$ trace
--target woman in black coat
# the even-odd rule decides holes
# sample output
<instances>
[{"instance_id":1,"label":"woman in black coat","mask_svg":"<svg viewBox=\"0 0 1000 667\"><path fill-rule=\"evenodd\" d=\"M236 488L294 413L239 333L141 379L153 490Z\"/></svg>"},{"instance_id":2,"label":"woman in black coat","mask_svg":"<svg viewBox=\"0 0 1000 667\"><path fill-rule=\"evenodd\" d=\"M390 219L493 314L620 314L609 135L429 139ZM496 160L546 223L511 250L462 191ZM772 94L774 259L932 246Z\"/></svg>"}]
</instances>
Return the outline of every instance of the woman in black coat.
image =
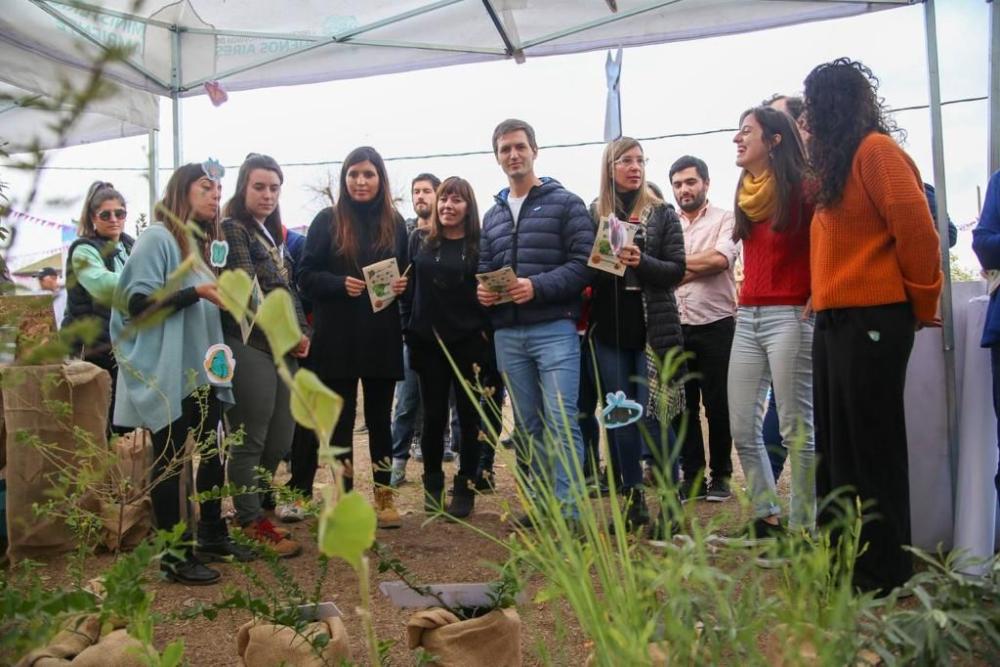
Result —
<instances>
[{"instance_id":1,"label":"woman in black coat","mask_svg":"<svg viewBox=\"0 0 1000 667\"><path fill-rule=\"evenodd\" d=\"M617 259L627 268L622 278L603 270L595 272L590 318L590 329L603 393L621 392L644 407L650 404L647 378L655 376L658 363L670 349L682 345L681 327L673 290L685 273L685 251L682 228L678 217L646 183L645 160L641 145L634 139L624 137L608 144L604 152L600 195L591 208L596 224L609 216L640 225L634 241L621 249ZM613 470L626 496L627 522L631 529L649 523L649 516L642 489L642 436L638 422L608 431ZM657 441L661 433L661 423L652 415L646 413L644 421L648 433ZM667 443L656 443L657 455L665 460Z\"/></svg>"},{"instance_id":2,"label":"woman in black coat","mask_svg":"<svg viewBox=\"0 0 1000 667\"><path fill-rule=\"evenodd\" d=\"M390 416L395 383L403 377L401 317L397 300L377 312L366 292L362 269L376 262L395 257L400 274L408 264L405 224L393 205L390 187L382 158L372 147L359 147L346 157L340 175L340 197L335 207L322 210L310 225L297 280L303 294L313 304L313 330L310 364L322 381L345 400L332 440L333 447L348 449L342 460L352 461L353 427L356 413L358 381L363 384L365 420L369 431L369 446L375 481L375 501L379 528L396 528L401 524L390 485L391 443ZM407 279L403 276L390 286L395 295L404 293ZM344 480L348 490L353 486L349 471Z\"/></svg>"},{"instance_id":3,"label":"woman in black coat","mask_svg":"<svg viewBox=\"0 0 1000 667\"><path fill-rule=\"evenodd\" d=\"M490 343L491 329L486 311L476 297L480 222L476 201L470 183L458 177L449 177L436 189L436 202L428 229L416 229L410 238L409 253L413 264L412 283L404 298L411 366L418 373L423 411L422 445L424 470L425 510L434 512L441 506L444 487L442 464L444 430L448 419L450 394L454 394L461 430L460 466L454 481L452 500L447 509L448 516L459 518L468 517L474 506L475 490L473 486L479 461L481 422L476 403L467 394L463 381L473 388L487 380L485 369L494 365L487 359L494 354Z\"/></svg>"}]
</instances>

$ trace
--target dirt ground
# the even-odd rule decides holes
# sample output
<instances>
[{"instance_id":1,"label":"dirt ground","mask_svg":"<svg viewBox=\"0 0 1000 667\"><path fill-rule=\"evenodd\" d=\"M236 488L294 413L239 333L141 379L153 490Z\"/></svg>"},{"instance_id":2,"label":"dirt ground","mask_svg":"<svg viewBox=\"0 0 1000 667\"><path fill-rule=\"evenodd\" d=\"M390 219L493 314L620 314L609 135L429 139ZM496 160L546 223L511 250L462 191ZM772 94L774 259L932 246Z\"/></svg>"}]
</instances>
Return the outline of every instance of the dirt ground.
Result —
<instances>
[{"instance_id":1,"label":"dirt ground","mask_svg":"<svg viewBox=\"0 0 1000 667\"><path fill-rule=\"evenodd\" d=\"M505 559L504 550L466 527L437 520L425 524L420 483L421 465L411 459L407 472L408 482L400 487L397 502L403 516L403 526L397 530L379 530L376 538L404 562L422 583L482 582L496 579L494 567ZM588 652L583 635L574 623L568 606L560 603L535 604L531 599L539 583L534 581L527 592L527 601L518 608L522 621L522 647L525 665L540 665L538 647L545 646L558 665L583 665ZM160 648L180 637L184 642L188 664L207 667L239 665L235 641L238 628L250 619L249 612L223 612L214 620L166 620L156 626L156 643ZM360 664L367 662L361 623L355 611L359 603L355 572L340 561L334 561L322 589L324 600L335 602L343 613L355 660ZM397 580L392 573L378 574L372 566L373 619L379 639L397 640L390 653L393 665L408 665L414 662L405 640L405 624L410 612L394 608L378 590L378 582ZM512 476L498 456L496 494L478 496L471 524L501 538L512 531L502 521L506 505L516 502ZM158 581L153 584L156 612L168 615L190 607L198 601L209 602L221 596L222 586L189 587ZM284 524L304 546L301 556L283 561L292 577L308 592L314 587L317 573L315 519L300 524ZM354 434L357 489L371 497L371 478L366 433ZM733 500L725 503L698 503L697 512L702 519L724 514L727 525L735 527L739 520L737 502ZM246 586L245 578L233 565L221 565L224 583ZM86 568L96 576L110 563L110 555L91 558ZM742 484L742 475L734 452L734 488ZM261 562L250 565L266 579L270 576ZM330 480L322 470L317 480L317 488ZM778 486L787 497L787 473ZM445 464L448 480L454 474L455 465ZM283 466L276 480L282 483L287 475ZM59 562L54 562L50 572L60 572Z\"/></svg>"}]
</instances>

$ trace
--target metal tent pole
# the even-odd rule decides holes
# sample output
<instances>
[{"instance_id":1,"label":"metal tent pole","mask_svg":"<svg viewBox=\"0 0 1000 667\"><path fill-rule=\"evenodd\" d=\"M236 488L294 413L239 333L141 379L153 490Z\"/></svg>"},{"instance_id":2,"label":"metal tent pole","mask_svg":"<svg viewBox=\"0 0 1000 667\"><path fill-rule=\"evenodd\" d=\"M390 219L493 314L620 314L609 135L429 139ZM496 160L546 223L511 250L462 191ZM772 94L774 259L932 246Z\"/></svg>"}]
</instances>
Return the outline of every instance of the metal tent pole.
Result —
<instances>
[{"instance_id":1,"label":"metal tent pole","mask_svg":"<svg viewBox=\"0 0 1000 667\"><path fill-rule=\"evenodd\" d=\"M990 6L989 11L989 52L988 85L988 155L987 161L988 176L1000 170L1000 0L987 0Z\"/></svg>"},{"instance_id":2,"label":"metal tent pole","mask_svg":"<svg viewBox=\"0 0 1000 667\"><path fill-rule=\"evenodd\" d=\"M149 220L152 220L155 209L155 205L158 200L158 163L159 159L158 150L159 131L154 129L149 131L148 136L148 172L149 212Z\"/></svg>"},{"instance_id":3,"label":"metal tent pole","mask_svg":"<svg viewBox=\"0 0 1000 667\"><path fill-rule=\"evenodd\" d=\"M958 416L956 398L956 372L953 309L950 272L947 200L943 141L943 126L941 110L940 81L936 23L935 0L925 0L925 29L929 83L931 130L934 182L936 194L936 214L941 246L943 285L941 300L942 338L944 362L949 469L951 482L953 520L956 507L958 458Z\"/></svg>"},{"instance_id":4,"label":"metal tent pole","mask_svg":"<svg viewBox=\"0 0 1000 667\"><path fill-rule=\"evenodd\" d=\"M180 89L182 78L181 47L181 32L179 27L175 25L172 29L171 56L171 84L173 147L173 164L176 170L182 163L182 127Z\"/></svg>"}]
</instances>

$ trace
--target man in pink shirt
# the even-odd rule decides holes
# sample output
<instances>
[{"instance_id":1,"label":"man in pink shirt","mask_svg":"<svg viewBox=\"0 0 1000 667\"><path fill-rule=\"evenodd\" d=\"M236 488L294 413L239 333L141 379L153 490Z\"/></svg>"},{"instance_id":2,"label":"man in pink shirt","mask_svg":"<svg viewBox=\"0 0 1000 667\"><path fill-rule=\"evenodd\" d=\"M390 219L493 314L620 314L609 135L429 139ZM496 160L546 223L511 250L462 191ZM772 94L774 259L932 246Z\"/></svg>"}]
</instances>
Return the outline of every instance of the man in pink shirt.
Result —
<instances>
[{"instance_id":1,"label":"man in pink shirt","mask_svg":"<svg viewBox=\"0 0 1000 667\"><path fill-rule=\"evenodd\" d=\"M735 325L736 296L734 270L740 247L732 238L734 221L732 212L711 205L706 197L710 181L707 165L698 157L682 156L670 167L669 176L676 201L681 210L680 216L685 238L687 269L685 277L675 292L682 325L685 351L694 355L688 362L688 370L696 376L685 384L688 423L681 449L681 467L683 474L680 490L683 500L705 498L710 501L721 502L731 498L732 450L727 391L728 366ZM705 445L700 422L700 407L703 402L705 407L708 429L710 475L706 475ZM700 473L706 482L696 489L694 484Z\"/></svg>"}]
</instances>

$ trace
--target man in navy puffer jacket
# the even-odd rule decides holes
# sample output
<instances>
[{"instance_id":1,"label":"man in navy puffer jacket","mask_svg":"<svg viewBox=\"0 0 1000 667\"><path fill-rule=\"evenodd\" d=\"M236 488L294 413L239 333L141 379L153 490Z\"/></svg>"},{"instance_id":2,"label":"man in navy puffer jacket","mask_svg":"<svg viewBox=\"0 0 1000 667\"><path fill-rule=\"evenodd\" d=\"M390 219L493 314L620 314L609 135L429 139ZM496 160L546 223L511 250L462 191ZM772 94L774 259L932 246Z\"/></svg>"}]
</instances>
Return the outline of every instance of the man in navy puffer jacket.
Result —
<instances>
[{"instance_id":1,"label":"man in navy puffer jacket","mask_svg":"<svg viewBox=\"0 0 1000 667\"><path fill-rule=\"evenodd\" d=\"M571 474L553 448L562 448L566 460L583 462L582 442L576 412L580 378L580 345L574 324L580 313L582 289L591 281L587 260L594 241L593 224L583 200L552 179L536 177L533 166L538 150L533 129L524 121L509 119L499 124L493 134L493 151L509 182L484 217L480 249L479 272L489 272L510 266L518 277L516 286L508 292L514 303L495 304L499 297L479 286L478 299L489 309L495 332L498 369L505 375L512 398L518 433L529 439L533 476L536 483L554 482L556 497L565 505L566 515L575 516L579 492L571 495ZM572 433L566 433L566 421Z\"/></svg>"}]
</instances>

